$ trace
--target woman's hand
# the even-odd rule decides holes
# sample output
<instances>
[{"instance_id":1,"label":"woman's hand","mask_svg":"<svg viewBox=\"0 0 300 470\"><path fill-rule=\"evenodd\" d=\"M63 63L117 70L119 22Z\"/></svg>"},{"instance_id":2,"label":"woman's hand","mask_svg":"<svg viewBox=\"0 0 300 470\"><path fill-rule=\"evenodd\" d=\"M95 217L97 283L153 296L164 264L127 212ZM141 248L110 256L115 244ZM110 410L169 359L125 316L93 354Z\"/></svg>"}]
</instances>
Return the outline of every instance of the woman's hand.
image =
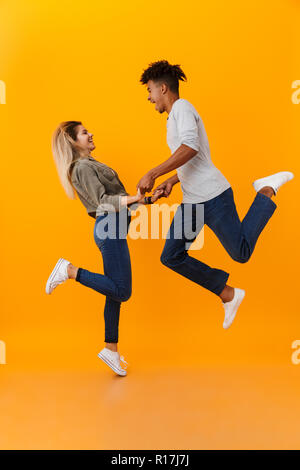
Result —
<instances>
[{"instance_id":1,"label":"woman's hand","mask_svg":"<svg viewBox=\"0 0 300 470\"><path fill-rule=\"evenodd\" d=\"M143 202L144 200L145 195L143 194L141 194L140 188L138 188L136 196L137 200L136 202Z\"/></svg>"}]
</instances>

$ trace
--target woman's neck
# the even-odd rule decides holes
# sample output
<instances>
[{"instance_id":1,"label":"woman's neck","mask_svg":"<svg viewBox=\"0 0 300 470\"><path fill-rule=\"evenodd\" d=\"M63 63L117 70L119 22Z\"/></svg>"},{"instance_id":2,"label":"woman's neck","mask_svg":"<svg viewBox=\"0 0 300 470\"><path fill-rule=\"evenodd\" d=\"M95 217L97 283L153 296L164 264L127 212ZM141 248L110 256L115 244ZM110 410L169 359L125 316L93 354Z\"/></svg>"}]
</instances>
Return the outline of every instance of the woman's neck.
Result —
<instances>
[{"instance_id":1,"label":"woman's neck","mask_svg":"<svg viewBox=\"0 0 300 470\"><path fill-rule=\"evenodd\" d=\"M91 154L90 153L86 154L88 153L81 153L80 156L80 158L86 158L91 157Z\"/></svg>"}]
</instances>

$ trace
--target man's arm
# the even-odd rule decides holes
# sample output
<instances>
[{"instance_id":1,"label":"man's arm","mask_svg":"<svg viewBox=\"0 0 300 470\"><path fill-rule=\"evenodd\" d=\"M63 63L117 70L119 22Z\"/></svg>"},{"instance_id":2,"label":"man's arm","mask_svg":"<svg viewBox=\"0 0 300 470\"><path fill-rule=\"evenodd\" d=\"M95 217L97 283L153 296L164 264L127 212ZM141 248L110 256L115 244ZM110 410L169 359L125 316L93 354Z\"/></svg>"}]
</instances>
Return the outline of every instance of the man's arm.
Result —
<instances>
[{"instance_id":1,"label":"man's arm","mask_svg":"<svg viewBox=\"0 0 300 470\"><path fill-rule=\"evenodd\" d=\"M186 145L182 144L168 159L161 164L149 171L149 172L155 179L164 174L176 169L181 166L192 158L197 154L197 151Z\"/></svg>"},{"instance_id":2,"label":"man's arm","mask_svg":"<svg viewBox=\"0 0 300 470\"><path fill-rule=\"evenodd\" d=\"M156 178L173 170L176 169L184 164L196 155L198 152L192 148L184 144L182 144L168 159L156 167L152 169L141 178L137 185L137 188L140 188L141 192L143 193L152 189Z\"/></svg>"},{"instance_id":3,"label":"man's arm","mask_svg":"<svg viewBox=\"0 0 300 470\"><path fill-rule=\"evenodd\" d=\"M179 179L177 173L175 174L171 177L166 180L168 182L172 184L172 186L173 186L179 182Z\"/></svg>"}]
</instances>

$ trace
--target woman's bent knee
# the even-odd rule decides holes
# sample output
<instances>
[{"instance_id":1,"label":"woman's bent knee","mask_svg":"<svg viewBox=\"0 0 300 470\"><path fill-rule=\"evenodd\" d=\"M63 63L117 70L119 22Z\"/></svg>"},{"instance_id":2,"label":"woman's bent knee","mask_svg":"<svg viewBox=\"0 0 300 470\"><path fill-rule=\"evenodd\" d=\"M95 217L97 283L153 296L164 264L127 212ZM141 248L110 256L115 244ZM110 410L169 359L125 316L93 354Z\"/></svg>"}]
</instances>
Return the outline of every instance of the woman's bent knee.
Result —
<instances>
[{"instance_id":1,"label":"woman's bent knee","mask_svg":"<svg viewBox=\"0 0 300 470\"><path fill-rule=\"evenodd\" d=\"M132 290L130 289L123 289L125 290L121 289L119 295L119 299L121 302L125 302L129 300L132 294Z\"/></svg>"}]
</instances>

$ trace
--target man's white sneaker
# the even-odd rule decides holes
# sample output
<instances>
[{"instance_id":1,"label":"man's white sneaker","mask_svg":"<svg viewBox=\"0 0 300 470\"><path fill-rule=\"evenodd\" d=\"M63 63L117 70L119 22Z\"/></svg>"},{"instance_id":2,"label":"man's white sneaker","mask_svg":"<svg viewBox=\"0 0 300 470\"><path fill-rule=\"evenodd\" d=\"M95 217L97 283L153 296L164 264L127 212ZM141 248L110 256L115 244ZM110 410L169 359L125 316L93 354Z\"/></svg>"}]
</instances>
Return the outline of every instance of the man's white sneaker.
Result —
<instances>
[{"instance_id":1,"label":"man's white sneaker","mask_svg":"<svg viewBox=\"0 0 300 470\"><path fill-rule=\"evenodd\" d=\"M119 352L114 352L109 349L105 347L98 353L98 357L110 367L113 371L119 375L123 376L127 375L127 371L125 370L127 367L128 363L125 361L123 356L120 356ZM125 368L122 368L120 361L122 361L125 365L126 363Z\"/></svg>"},{"instance_id":2,"label":"man's white sneaker","mask_svg":"<svg viewBox=\"0 0 300 470\"><path fill-rule=\"evenodd\" d=\"M46 286L46 293L49 294L60 284L66 281L69 277L67 271L67 267L70 262L63 258L60 258L57 262L47 281Z\"/></svg>"},{"instance_id":3,"label":"man's white sneaker","mask_svg":"<svg viewBox=\"0 0 300 470\"><path fill-rule=\"evenodd\" d=\"M274 190L276 196L278 190L280 186L294 178L294 174L288 171L282 171L277 173L276 173L269 176L265 177L255 180L252 184L257 192L265 186L271 186Z\"/></svg>"},{"instance_id":4,"label":"man's white sneaker","mask_svg":"<svg viewBox=\"0 0 300 470\"><path fill-rule=\"evenodd\" d=\"M234 288L234 296L232 300L228 302L222 303L223 306L225 311L225 315L224 319L223 326L224 329L228 329L231 325L236 315L238 308L240 305L245 295L245 291L243 290L238 288Z\"/></svg>"}]
</instances>

